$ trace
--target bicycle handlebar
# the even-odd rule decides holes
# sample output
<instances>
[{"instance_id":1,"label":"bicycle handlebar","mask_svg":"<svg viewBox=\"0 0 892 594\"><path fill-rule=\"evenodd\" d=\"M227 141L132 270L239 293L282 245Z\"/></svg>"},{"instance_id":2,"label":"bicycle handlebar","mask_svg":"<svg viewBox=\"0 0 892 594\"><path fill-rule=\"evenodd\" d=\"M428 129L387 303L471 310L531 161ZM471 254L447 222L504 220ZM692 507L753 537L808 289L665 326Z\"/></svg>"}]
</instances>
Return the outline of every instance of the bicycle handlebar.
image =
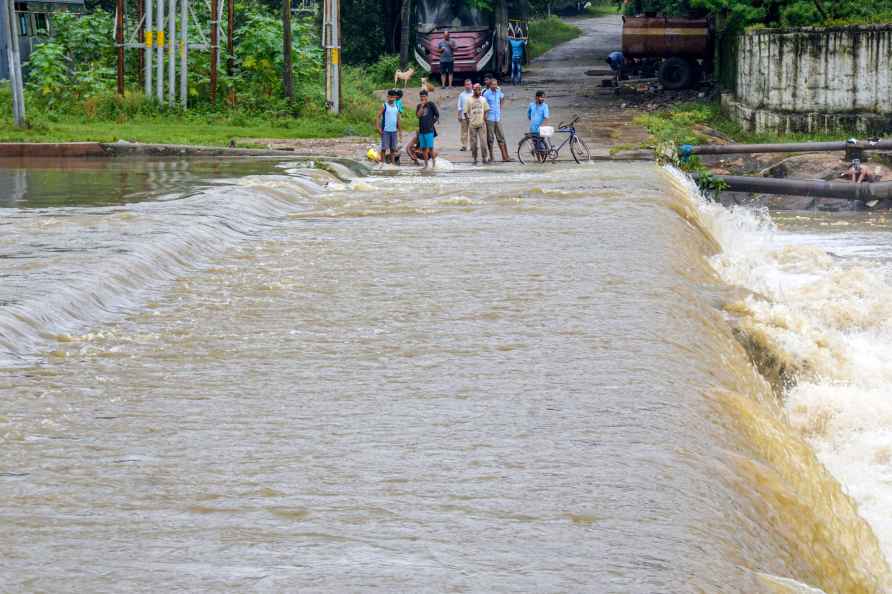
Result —
<instances>
[{"instance_id":1,"label":"bicycle handlebar","mask_svg":"<svg viewBox=\"0 0 892 594\"><path fill-rule=\"evenodd\" d=\"M581 116L575 115L571 121L569 123L561 122L558 124L558 128L561 129L569 128L579 121L580 117Z\"/></svg>"}]
</instances>

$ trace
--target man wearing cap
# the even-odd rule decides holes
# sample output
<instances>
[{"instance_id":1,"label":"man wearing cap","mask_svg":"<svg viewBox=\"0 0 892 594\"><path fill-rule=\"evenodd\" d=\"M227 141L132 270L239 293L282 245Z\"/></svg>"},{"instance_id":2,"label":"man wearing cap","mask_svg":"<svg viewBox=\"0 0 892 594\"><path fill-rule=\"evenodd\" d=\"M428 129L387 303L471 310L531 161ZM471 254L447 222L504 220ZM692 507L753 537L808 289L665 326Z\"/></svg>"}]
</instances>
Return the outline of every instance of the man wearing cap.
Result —
<instances>
[{"instance_id":1,"label":"man wearing cap","mask_svg":"<svg viewBox=\"0 0 892 594\"><path fill-rule=\"evenodd\" d=\"M471 149L474 165L478 165L478 146L482 161L487 162L486 125L486 114L490 109L487 100L481 96L481 85L478 83L473 85L473 95L466 101L464 110L469 120L470 138Z\"/></svg>"}]
</instances>

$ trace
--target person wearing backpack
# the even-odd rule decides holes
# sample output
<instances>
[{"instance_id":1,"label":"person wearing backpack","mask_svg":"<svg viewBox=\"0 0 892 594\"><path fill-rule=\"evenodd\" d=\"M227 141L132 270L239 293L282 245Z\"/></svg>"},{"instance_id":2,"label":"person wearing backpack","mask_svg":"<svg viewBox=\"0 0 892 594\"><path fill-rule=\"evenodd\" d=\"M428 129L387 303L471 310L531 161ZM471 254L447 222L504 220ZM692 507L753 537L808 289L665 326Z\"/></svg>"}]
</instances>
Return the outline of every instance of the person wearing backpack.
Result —
<instances>
[{"instance_id":1,"label":"person wearing backpack","mask_svg":"<svg viewBox=\"0 0 892 594\"><path fill-rule=\"evenodd\" d=\"M397 92L392 89L387 92L387 102L383 104L377 115L376 127L381 137L381 150L382 160L386 163L396 164L399 152L399 138L401 135L400 112L399 108L396 103L397 97Z\"/></svg>"}]
</instances>

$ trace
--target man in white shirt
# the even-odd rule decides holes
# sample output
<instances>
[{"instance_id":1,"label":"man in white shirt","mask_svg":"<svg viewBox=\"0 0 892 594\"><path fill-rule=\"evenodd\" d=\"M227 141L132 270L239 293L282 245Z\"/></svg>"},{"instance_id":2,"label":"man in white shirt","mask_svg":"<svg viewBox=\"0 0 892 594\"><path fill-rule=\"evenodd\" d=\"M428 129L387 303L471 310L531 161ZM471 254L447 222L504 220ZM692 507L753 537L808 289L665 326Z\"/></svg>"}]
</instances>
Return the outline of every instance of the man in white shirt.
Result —
<instances>
[{"instance_id":1,"label":"man in white shirt","mask_svg":"<svg viewBox=\"0 0 892 594\"><path fill-rule=\"evenodd\" d=\"M466 151L469 143L469 135L470 133L468 119L467 115L463 112L467 99L473 95L472 82L469 78L464 81L464 90L458 95L457 106L457 115L460 125L461 151Z\"/></svg>"}]
</instances>

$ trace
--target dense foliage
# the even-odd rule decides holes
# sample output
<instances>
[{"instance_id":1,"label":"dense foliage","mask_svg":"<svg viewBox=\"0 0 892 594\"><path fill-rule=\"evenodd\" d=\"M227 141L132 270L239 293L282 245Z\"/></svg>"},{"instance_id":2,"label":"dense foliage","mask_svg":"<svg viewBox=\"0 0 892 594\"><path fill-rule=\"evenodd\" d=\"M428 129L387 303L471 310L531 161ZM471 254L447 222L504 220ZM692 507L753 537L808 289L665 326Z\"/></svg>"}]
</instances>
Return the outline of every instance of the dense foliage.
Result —
<instances>
[{"instance_id":1,"label":"dense foliage","mask_svg":"<svg viewBox=\"0 0 892 594\"><path fill-rule=\"evenodd\" d=\"M391 86L398 58L385 53L368 66L345 65L342 70L342 110L340 116L332 116L325 107L323 57L319 36L319 24L315 18L295 18L292 23L294 99L286 99L283 87L282 20L279 12L257 0L236 0L234 69L229 76L224 44L219 76L217 105L209 103L209 51L191 50L188 85L189 109L171 108L143 95L137 51L127 50L125 96L116 95L116 53L113 43L113 13L99 9L81 17L63 13L53 16L54 38L35 48L27 65L26 101L30 128L23 131L6 130L5 139L52 140L91 139L107 141L119 138L152 142L188 141L225 144L234 138L298 138L372 134L375 111L380 104L374 90ZM0 129L11 118L8 101L0 104ZM207 6L198 4L196 18L208 25ZM131 20L127 27L131 32L137 25ZM197 27L189 27L197 42Z\"/></svg>"},{"instance_id":2,"label":"dense foliage","mask_svg":"<svg viewBox=\"0 0 892 594\"><path fill-rule=\"evenodd\" d=\"M825 25L852 23L892 22L892 0L782 0L617 0L629 15L650 11L671 15L684 15L692 12L709 13L720 15L726 24L738 28L752 25L781 26Z\"/></svg>"}]
</instances>

